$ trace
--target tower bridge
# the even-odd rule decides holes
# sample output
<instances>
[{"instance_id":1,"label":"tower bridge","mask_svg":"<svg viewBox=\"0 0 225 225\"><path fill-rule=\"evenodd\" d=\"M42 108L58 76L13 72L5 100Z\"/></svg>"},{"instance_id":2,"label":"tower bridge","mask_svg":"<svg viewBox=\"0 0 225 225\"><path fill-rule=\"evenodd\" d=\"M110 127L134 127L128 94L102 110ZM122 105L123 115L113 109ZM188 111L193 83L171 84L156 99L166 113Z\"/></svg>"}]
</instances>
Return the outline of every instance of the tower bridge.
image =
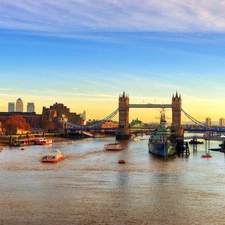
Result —
<instances>
[{"instance_id":1,"label":"tower bridge","mask_svg":"<svg viewBox=\"0 0 225 225\"><path fill-rule=\"evenodd\" d=\"M119 96L119 107L107 117L89 126L82 126L70 123L68 120L66 123L67 127L65 129L65 133L66 131L79 130L99 130L102 124L109 120L111 120L118 112L119 114L119 125L117 129L116 130L116 139L129 139L130 137L129 111L129 109L134 108L172 108L172 126L174 130L178 136L182 136L183 135L183 131L181 127L181 109L182 101L181 96L176 93L172 98L172 104L150 104L152 103L144 104L130 104L129 101L129 97L123 91L123 94Z\"/></svg>"},{"instance_id":2,"label":"tower bridge","mask_svg":"<svg viewBox=\"0 0 225 225\"><path fill-rule=\"evenodd\" d=\"M178 95L177 91L176 94L172 96L172 103L170 104L150 104L152 103L144 104L130 104L128 95L126 95L124 91L123 94L119 96L119 126L116 131L116 139L129 139L130 137L129 113L129 109L132 108L171 108L172 110L172 128L175 132L177 136L183 136L183 130L181 126L181 114L182 102L181 95L178 96Z\"/></svg>"}]
</instances>

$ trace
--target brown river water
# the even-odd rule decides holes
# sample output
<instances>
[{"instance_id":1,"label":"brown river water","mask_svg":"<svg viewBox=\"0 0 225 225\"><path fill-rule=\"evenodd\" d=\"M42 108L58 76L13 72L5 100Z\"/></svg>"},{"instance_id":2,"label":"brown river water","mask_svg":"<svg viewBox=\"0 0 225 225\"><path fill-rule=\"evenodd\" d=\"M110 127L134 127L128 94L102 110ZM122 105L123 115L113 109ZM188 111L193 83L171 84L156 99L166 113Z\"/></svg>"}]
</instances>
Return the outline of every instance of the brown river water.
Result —
<instances>
[{"instance_id":1,"label":"brown river water","mask_svg":"<svg viewBox=\"0 0 225 225\"><path fill-rule=\"evenodd\" d=\"M0 225L28 224L37 225L59 225L76 224L80 225L99 224L111 225L148 224L164 225L169 224L202 224L206 225L219 224L225 224L225 158L223 153L217 152L211 152L212 158L208 159L200 157L205 153L205 145L198 145L198 150L194 153L190 145L190 157L177 157L166 160L155 156L148 153L148 136L142 136L139 142L122 141L125 149L117 152L105 151L104 144L115 142L115 137L101 138L56 142L49 146L27 146L23 151L18 147L10 148L2 145L4 149L0 154ZM56 163L41 163L40 159L43 154L55 148L62 150L65 156L63 161ZM210 147L218 147L219 142L213 142ZM126 164L117 164L120 159L126 160Z\"/></svg>"}]
</instances>

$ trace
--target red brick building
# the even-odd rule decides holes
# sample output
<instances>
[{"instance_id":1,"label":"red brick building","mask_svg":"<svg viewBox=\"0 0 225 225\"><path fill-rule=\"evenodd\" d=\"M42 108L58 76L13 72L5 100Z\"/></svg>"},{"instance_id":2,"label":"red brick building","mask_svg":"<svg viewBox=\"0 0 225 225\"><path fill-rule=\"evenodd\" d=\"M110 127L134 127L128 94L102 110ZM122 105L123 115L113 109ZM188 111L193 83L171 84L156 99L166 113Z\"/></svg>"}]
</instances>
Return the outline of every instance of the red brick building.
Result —
<instances>
[{"instance_id":1,"label":"red brick building","mask_svg":"<svg viewBox=\"0 0 225 225\"><path fill-rule=\"evenodd\" d=\"M34 113L36 112L31 113L23 112L0 112L0 116L6 119L7 119L8 116L17 115L19 115L23 117L30 126L31 130L30 132L35 132L33 131L38 130L40 129L40 125L41 115L39 114Z\"/></svg>"},{"instance_id":2,"label":"red brick building","mask_svg":"<svg viewBox=\"0 0 225 225\"><path fill-rule=\"evenodd\" d=\"M46 120L56 122L62 122L69 121L69 122L83 126L84 122L84 120L79 114L75 113L71 113L69 108L68 108L61 103L55 103L55 104L49 107L50 108L43 107L42 114L42 120Z\"/></svg>"}]
</instances>

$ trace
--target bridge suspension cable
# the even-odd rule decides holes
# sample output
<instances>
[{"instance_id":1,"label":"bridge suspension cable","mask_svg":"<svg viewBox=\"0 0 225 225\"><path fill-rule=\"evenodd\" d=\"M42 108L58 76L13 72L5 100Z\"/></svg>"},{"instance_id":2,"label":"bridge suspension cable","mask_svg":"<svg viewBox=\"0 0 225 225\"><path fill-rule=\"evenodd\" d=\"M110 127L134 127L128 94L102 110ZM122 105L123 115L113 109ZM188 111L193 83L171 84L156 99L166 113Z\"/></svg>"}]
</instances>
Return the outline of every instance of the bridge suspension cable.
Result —
<instances>
[{"instance_id":1,"label":"bridge suspension cable","mask_svg":"<svg viewBox=\"0 0 225 225\"><path fill-rule=\"evenodd\" d=\"M116 110L109 115L103 119L89 126L89 128L92 128L97 127L106 122L107 121L111 120L119 111L119 108L116 109Z\"/></svg>"},{"instance_id":2,"label":"bridge suspension cable","mask_svg":"<svg viewBox=\"0 0 225 225\"><path fill-rule=\"evenodd\" d=\"M68 121L65 123L72 127L76 129L80 129L85 130L99 127L99 126L107 121L111 120L119 111L119 108L116 109L116 110L109 115L103 119L89 126L82 126L75 124L72 123Z\"/></svg>"},{"instance_id":3,"label":"bridge suspension cable","mask_svg":"<svg viewBox=\"0 0 225 225\"><path fill-rule=\"evenodd\" d=\"M201 122L197 120L191 116L186 112L182 109L181 110L190 120L196 124L201 126L204 127L208 127L206 124Z\"/></svg>"}]
</instances>

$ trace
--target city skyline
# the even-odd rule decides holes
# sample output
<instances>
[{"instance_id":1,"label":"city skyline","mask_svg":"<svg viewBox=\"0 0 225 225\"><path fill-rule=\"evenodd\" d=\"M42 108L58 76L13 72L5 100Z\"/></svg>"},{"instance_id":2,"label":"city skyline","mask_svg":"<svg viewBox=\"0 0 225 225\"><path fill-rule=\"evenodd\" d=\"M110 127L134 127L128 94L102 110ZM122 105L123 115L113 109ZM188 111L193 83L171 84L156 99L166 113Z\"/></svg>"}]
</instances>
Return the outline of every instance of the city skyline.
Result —
<instances>
[{"instance_id":1,"label":"city skyline","mask_svg":"<svg viewBox=\"0 0 225 225\"><path fill-rule=\"evenodd\" d=\"M221 117L214 121L209 117L208 117L198 122L200 122L204 123L208 126L214 125L218 126L224 126L225 124L225 118ZM34 109L35 109L35 103L33 102L28 102L27 105L27 109L26 111L22 110L23 111L19 110L18 112L33 112L37 114L42 114L43 112L43 111L40 113L36 113ZM16 103L17 105L18 100L23 103L22 99L20 98L15 102L8 102L8 112L17 112L17 110L15 107ZM158 121L160 117L155 117L156 121L155 120L149 121L140 121L146 123L150 123L154 122L158 123L160 121ZM86 116L86 112L84 109L83 113L74 112L84 117L84 120L87 121ZM185 124L194 124L195 122L189 119L190 120L186 121L182 120L182 123ZM129 116L129 121L130 123L135 120L140 120L137 118L130 118ZM162 109L152 108L148 108L148 110L156 110L160 112L161 110ZM67 108L70 110L70 108L62 103L59 103L57 102L53 104L62 104ZM172 122L170 117L166 116L166 119L169 121L167 122ZM87 120L96 120L96 118L90 118ZM166 111L170 111L170 109L166 108L168 109L163 109ZM129 111L135 110L131 108ZM172 115L172 108L171 110L171 117ZM98 120L105 119L103 118L102 118ZM115 117L111 119L114 120ZM50 107L52 106L49 106L46 108ZM144 110L143 107L142 110ZM119 115L117 114L116 114L117 116ZM12 106L13 104L13 108Z\"/></svg>"},{"instance_id":2,"label":"city skyline","mask_svg":"<svg viewBox=\"0 0 225 225\"><path fill-rule=\"evenodd\" d=\"M43 105L47 107L57 102L62 103L68 107L74 112L80 113L85 110L87 114L87 119L103 119L118 108L118 97L124 92L130 96L130 103L149 103L166 104L171 103L172 95L178 92L182 98L182 107L186 112L199 121L204 121L209 116L214 122L225 116L224 98L223 93L225 89L224 64L225 27L224 4L220 1L202 0L195 2L189 0L182 2L175 0L169 0L162 2L153 0L145 1L124 0L120 1L111 0L94 2L89 0L80 1L74 0L66 0L62 2L57 2L49 0L41 0L37 2L30 0L24 1L0 2L0 22L1 36L0 41L1 47L0 58L1 62L0 71L1 82L0 93L0 111L7 111L8 103L20 96L24 102L35 102L35 113L41 113ZM138 118L143 121L156 121L159 114L157 109L131 109L130 114L130 120ZM183 114L182 121L189 121ZM172 112L168 111L169 118Z\"/></svg>"},{"instance_id":3,"label":"city skyline","mask_svg":"<svg viewBox=\"0 0 225 225\"><path fill-rule=\"evenodd\" d=\"M15 102L11 101L12 102L8 102L8 110L3 112L35 112L35 106L33 102L27 102L26 109L25 111L24 108L24 103L22 99L20 98L18 98Z\"/></svg>"}]
</instances>

